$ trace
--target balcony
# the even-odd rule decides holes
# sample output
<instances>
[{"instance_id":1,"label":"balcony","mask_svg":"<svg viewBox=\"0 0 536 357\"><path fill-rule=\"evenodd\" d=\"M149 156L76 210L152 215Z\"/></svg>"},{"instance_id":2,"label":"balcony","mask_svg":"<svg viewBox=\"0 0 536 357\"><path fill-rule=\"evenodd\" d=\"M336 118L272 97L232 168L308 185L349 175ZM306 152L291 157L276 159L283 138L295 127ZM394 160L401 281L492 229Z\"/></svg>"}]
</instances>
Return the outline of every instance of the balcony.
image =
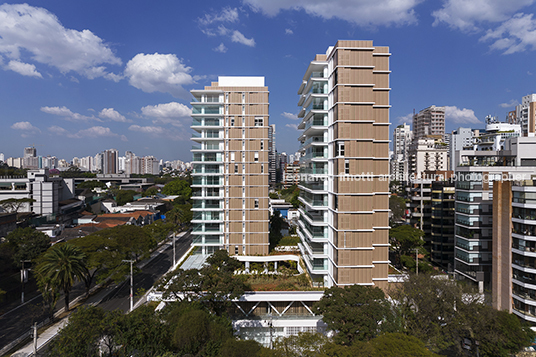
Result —
<instances>
[{"instance_id":1,"label":"balcony","mask_svg":"<svg viewBox=\"0 0 536 357\"><path fill-rule=\"evenodd\" d=\"M207 115L216 114L214 115L219 115L223 114L223 107L219 106L212 106L200 105L199 103L195 103L195 104L192 109L192 114L195 115L203 114Z\"/></svg>"}]
</instances>

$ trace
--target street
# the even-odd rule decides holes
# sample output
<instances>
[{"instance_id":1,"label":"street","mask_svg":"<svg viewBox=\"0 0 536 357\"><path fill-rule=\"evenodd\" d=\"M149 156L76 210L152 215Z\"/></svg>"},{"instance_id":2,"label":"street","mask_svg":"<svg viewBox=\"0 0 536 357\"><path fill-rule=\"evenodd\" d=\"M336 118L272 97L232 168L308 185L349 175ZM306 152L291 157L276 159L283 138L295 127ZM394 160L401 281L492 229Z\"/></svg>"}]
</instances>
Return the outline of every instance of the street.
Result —
<instances>
[{"instance_id":1,"label":"street","mask_svg":"<svg viewBox=\"0 0 536 357\"><path fill-rule=\"evenodd\" d=\"M34 322L42 322L46 317L43 313L41 295L23 305L16 308L0 316L0 350L5 346L29 331ZM173 258L173 251L171 242L166 242L160 249L162 253L155 255L146 265L143 261L137 265L144 265L140 272L134 274L134 290L135 304L139 298L136 295L141 288L144 291L149 290L156 281L164 274L168 271L172 264ZM95 304L107 310L112 310L119 309L125 312L129 311L130 303L129 299L130 291L130 280L128 277L124 282L117 284L112 284L90 296L84 304ZM191 235L188 233L176 241L176 258L177 260L189 250L192 239ZM81 282L72 287L70 296L72 301L77 297L85 294L85 287ZM61 296L55 310L58 311L64 308L63 298Z\"/></svg>"}]
</instances>

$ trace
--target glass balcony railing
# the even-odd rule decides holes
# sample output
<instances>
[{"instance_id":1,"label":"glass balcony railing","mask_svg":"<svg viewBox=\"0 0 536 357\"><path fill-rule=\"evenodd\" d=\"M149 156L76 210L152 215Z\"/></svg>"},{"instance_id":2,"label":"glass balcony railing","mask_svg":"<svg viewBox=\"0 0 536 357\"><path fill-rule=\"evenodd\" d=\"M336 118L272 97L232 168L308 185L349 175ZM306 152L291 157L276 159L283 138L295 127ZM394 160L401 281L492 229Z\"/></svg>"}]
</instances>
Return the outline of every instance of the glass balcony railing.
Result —
<instances>
[{"instance_id":1,"label":"glass balcony railing","mask_svg":"<svg viewBox=\"0 0 536 357\"><path fill-rule=\"evenodd\" d=\"M193 203L192 208L197 209L223 209L224 205L223 206L223 201L215 200L194 200Z\"/></svg>"},{"instance_id":2,"label":"glass balcony railing","mask_svg":"<svg viewBox=\"0 0 536 357\"><path fill-rule=\"evenodd\" d=\"M321 114L315 114L312 118L307 121L305 125L305 130L309 129L312 126L318 126L327 127L328 123L328 120L327 115Z\"/></svg>"},{"instance_id":3,"label":"glass balcony railing","mask_svg":"<svg viewBox=\"0 0 536 357\"><path fill-rule=\"evenodd\" d=\"M220 112L220 106L201 106L197 105L192 108L192 114L223 114L221 113Z\"/></svg>"},{"instance_id":4,"label":"glass balcony railing","mask_svg":"<svg viewBox=\"0 0 536 357\"><path fill-rule=\"evenodd\" d=\"M324 144L327 145L327 142L324 141L324 137L322 136L311 136L313 137L309 137L306 141L303 142L302 147L304 147L312 143Z\"/></svg>"}]
</instances>

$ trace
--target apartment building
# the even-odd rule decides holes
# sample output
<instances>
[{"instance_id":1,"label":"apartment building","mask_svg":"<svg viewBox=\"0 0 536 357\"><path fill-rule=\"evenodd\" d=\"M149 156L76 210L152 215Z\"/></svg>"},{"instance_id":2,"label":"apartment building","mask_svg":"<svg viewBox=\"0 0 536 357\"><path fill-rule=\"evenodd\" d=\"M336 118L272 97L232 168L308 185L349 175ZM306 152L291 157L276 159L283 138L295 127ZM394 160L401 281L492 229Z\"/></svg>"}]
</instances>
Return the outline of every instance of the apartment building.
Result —
<instances>
[{"instance_id":1,"label":"apartment building","mask_svg":"<svg viewBox=\"0 0 536 357\"><path fill-rule=\"evenodd\" d=\"M393 155L390 163L391 167L391 177L395 180L402 182L408 181L409 173L408 160L409 158L408 151L413 138L413 133L410 128L410 126L405 123L396 127L393 133Z\"/></svg>"},{"instance_id":2,"label":"apartment building","mask_svg":"<svg viewBox=\"0 0 536 357\"><path fill-rule=\"evenodd\" d=\"M310 62L298 91L300 111L298 116L301 120L298 128L304 131L300 137L300 200L302 204L298 232L301 239L300 247L308 271L316 283L326 286L342 286L354 284L373 285L383 287L387 286L389 241L388 204L389 191L387 178L389 171L389 47L375 47L371 41L338 41L333 47L329 47L325 54L319 54ZM308 180L302 180L305 173Z\"/></svg>"},{"instance_id":3,"label":"apartment building","mask_svg":"<svg viewBox=\"0 0 536 357\"><path fill-rule=\"evenodd\" d=\"M465 128L461 127L449 133L449 155L448 153L449 161L449 170L454 171L457 165L458 167L457 156L457 152L462 150L466 147L471 147L473 143L473 130L470 128Z\"/></svg>"},{"instance_id":4,"label":"apartment building","mask_svg":"<svg viewBox=\"0 0 536 357\"><path fill-rule=\"evenodd\" d=\"M492 304L497 309L512 312L532 324L536 323L536 198L536 183L534 177L527 180L495 182L493 190L493 257L492 280Z\"/></svg>"},{"instance_id":5,"label":"apartment building","mask_svg":"<svg viewBox=\"0 0 536 357\"><path fill-rule=\"evenodd\" d=\"M418 113L413 115L413 132L414 140L421 139L431 135L435 136L443 140L445 132L445 107L438 107L433 105L429 107L422 110Z\"/></svg>"},{"instance_id":6,"label":"apartment building","mask_svg":"<svg viewBox=\"0 0 536 357\"><path fill-rule=\"evenodd\" d=\"M437 139L433 137L425 137L427 138L415 139L410 146L408 157L408 169L410 180L424 178L424 172L429 171L444 171L448 170L448 147L441 139Z\"/></svg>"},{"instance_id":7,"label":"apartment building","mask_svg":"<svg viewBox=\"0 0 536 357\"><path fill-rule=\"evenodd\" d=\"M193 160L192 182L193 194L193 244L202 247L203 254L210 254L219 249L227 249L230 255L267 255L269 248L269 209L268 186L269 96L263 77L240 77L220 76L217 81L201 90L192 90L192 128L195 132L192 139L197 145L192 148Z\"/></svg>"},{"instance_id":8,"label":"apartment building","mask_svg":"<svg viewBox=\"0 0 536 357\"><path fill-rule=\"evenodd\" d=\"M462 150L460 164L456 169L455 256L455 271L458 277L477 284L481 290L492 288L491 283L493 261L495 257L491 247L497 242L492 239L496 218L494 214L494 186L497 181L514 180L521 178L531 178L536 172L536 141L530 137L512 137L505 140L502 150L497 151L475 150Z\"/></svg>"}]
</instances>

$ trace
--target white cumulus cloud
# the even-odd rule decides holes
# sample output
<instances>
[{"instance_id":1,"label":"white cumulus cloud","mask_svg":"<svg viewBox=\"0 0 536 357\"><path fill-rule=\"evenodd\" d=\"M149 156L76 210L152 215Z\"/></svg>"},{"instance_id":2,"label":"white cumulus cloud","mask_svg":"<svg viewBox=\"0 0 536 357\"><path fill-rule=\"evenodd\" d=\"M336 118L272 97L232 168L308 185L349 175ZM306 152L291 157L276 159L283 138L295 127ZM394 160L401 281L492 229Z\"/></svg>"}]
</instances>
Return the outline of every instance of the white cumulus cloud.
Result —
<instances>
[{"instance_id":1,"label":"white cumulus cloud","mask_svg":"<svg viewBox=\"0 0 536 357\"><path fill-rule=\"evenodd\" d=\"M183 126L183 122L185 119L190 120L191 113L191 109L187 106L183 104L175 102L172 102L155 105L151 105L143 107L141 109L142 114L146 117L153 119L153 124L171 124L175 126L179 127Z\"/></svg>"},{"instance_id":2,"label":"white cumulus cloud","mask_svg":"<svg viewBox=\"0 0 536 357\"><path fill-rule=\"evenodd\" d=\"M488 30L485 35L479 39L484 42L489 41L494 42L489 46L493 50L497 50L501 51L505 54L510 54L524 51L528 48L533 50L536 49L536 19L533 19L533 14L526 14L518 13L508 20L504 22L494 30Z\"/></svg>"},{"instance_id":3,"label":"white cumulus cloud","mask_svg":"<svg viewBox=\"0 0 536 357\"><path fill-rule=\"evenodd\" d=\"M36 66L32 64L24 63L17 60L12 60L8 62L7 68L13 71L22 75L27 76L33 77L42 78L42 75L36 70Z\"/></svg>"},{"instance_id":4,"label":"white cumulus cloud","mask_svg":"<svg viewBox=\"0 0 536 357\"><path fill-rule=\"evenodd\" d=\"M215 52L226 53L228 49L227 48L223 43L220 43L220 45L213 49Z\"/></svg>"},{"instance_id":5,"label":"white cumulus cloud","mask_svg":"<svg viewBox=\"0 0 536 357\"><path fill-rule=\"evenodd\" d=\"M231 36L232 43L233 42L240 43L250 47L254 47L255 45L255 41L253 38L249 39L245 37L242 33L237 30L235 30Z\"/></svg>"},{"instance_id":6,"label":"white cumulus cloud","mask_svg":"<svg viewBox=\"0 0 536 357\"><path fill-rule=\"evenodd\" d=\"M260 11L269 16L274 16L283 10L293 10L298 11L302 10L311 15L320 17L326 19L338 18L360 26L395 25L403 25L416 23L417 19L414 8L424 0L355 0L351 1L345 0L334 0L330 1L318 0L243 0L243 3L247 4L255 11Z\"/></svg>"},{"instance_id":7,"label":"white cumulus cloud","mask_svg":"<svg viewBox=\"0 0 536 357\"><path fill-rule=\"evenodd\" d=\"M208 36L212 37L217 36L227 37L233 42L242 44L251 47L255 47L255 40L252 38L248 38L238 30L227 28L224 24L232 25L239 22L239 14L237 8L224 7L220 13L205 14L204 17L198 18L197 21L202 32ZM219 46L213 49L215 51L224 53L228 50L222 42Z\"/></svg>"},{"instance_id":8,"label":"white cumulus cloud","mask_svg":"<svg viewBox=\"0 0 536 357\"><path fill-rule=\"evenodd\" d=\"M51 107L45 106L47 107L41 107L40 110L48 114L56 115L62 117L66 120L71 121L90 121L88 120L103 121L93 116L87 116L77 113L73 112L65 106L61 107Z\"/></svg>"},{"instance_id":9,"label":"white cumulus cloud","mask_svg":"<svg viewBox=\"0 0 536 357\"><path fill-rule=\"evenodd\" d=\"M131 85L147 93L158 92L169 93L176 97L185 98L189 98L189 93L182 86L194 83L192 76L189 73L192 69L186 66L173 54L147 54L139 53L127 63L124 73Z\"/></svg>"},{"instance_id":10,"label":"white cumulus cloud","mask_svg":"<svg viewBox=\"0 0 536 357\"><path fill-rule=\"evenodd\" d=\"M445 106L445 120L453 123L466 124L470 123L473 124L481 124L481 123L476 116L473 110L465 108L461 109L455 106Z\"/></svg>"},{"instance_id":11,"label":"white cumulus cloud","mask_svg":"<svg viewBox=\"0 0 536 357\"><path fill-rule=\"evenodd\" d=\"M160 135L164 135L167 131L168 130L162 127L152 126L147 126L131 125L128 130L140 132L147 134Z\"/></svg>"},{"instance_id":12,"label":"white cumulus cloud","mask_svg":"<svg viewBox=\"0 0 536 357\"><path fill-rule=\"evenodd\" d=\"M515 106L519 105L519 102L517 100L513 99L509 102L503 103L502 102L499 106L503 108L515 107Z\"/></svg>"},{"instance_id":13,"label":"white cumulus cloud","mask_svg":"<svg viewBox=\"0 0 536 357\"><path fill-rule=\"evenodd\" d=\"M107 69L104 65L121 65L121 61L104 41L87 29L80 31L65 28L54 14L43 8L31 6L27 4L2 4L0 8L0 55L12 60L27 63L31 60L57 68L62 73L75 72L91 79L97 77L109 75Z\"/></svg>"},{"instance_id":14,"label":"white cumulus cloud","mask_svg":"<svg viewBox=\"0 0 536 357\"><path fill-rule=\"evenodd\" d=\"M57 126L52 126L48 128L48 131L54 134L64 136L68 136L69 134L69 132L65 129L61 127Z\"/></svg>"},{"instance_id":15,"label":"white cumulus cloud","mask_svg":"<svg viewBox=\"0 0 536 357\"><path fill-rule=\"evenodd\" d=\"M510 0L506 1L502 0L444 0L442 8L433 12L432 15L435 19L434 26L443 22L453 28L465 31L479 31L481 26L486 23L495 23L504 21L521 9L532 4L535 0Z\"/></svg>"},{"instance_id":16,"label":"white cumulus cloud","mask_svg":"<svg viewBox=\"0 0 536 357\"><path fill-rule=\"evenodd\" d=\"M402 116L397 117L396 121L401 124L404 123L410 124L411 126L413 119L413 113L409 113L409 114Z\"/></svg>"},{"instance_id":17,"label":"white cumulus cloud","mask_svg":"<svg viewBox=\"0 0 536 357\"><path fill-rule=\"evenodd\" d=\"M297 120L299 119L297 115L298 114L295 114L287 112L283 112L281 115L286 118L292 120Z\"/></svg>"},{"instance_id":18,"label":"white cumulus cloud","mask_svg":"<svg viewBox=\"0 0 536 357\"><path fill-rule=\"evenodd\" d=\"M206 13L204 17L198 18L198 24L205 26L218 22L229 22L231 23L238 22L239 18L238 12L237 8L226 7L222 9L221 13L217 13L207 14Z\"/></svg>"},{"instance_id":19,"label":"white cumulus cloud","mask_svg":"<svg viewBox=\"0 0 536 357\"><path fill-rule=\"evenodd\" d=\"M291 128L295 130L298 130L298 128L297 124L286 124L285 127L287 127Z\"/></svg>"},{"instance_id":20,"label":"white cumulus cloud","mask_svg":"<svg viewBox=\"0 0 536 357\"><path fill-rule=\"evenodd\" d=\"M23 137L27 137L31 135L40 133L41 131L40 129L34 126L29 122L28 121L24 121L22 122L17 122L12 125L11 124L11 129L18 130L22 131L21 132L21 136Z\"/></svg>"},{"instance_id":21,"label":"white cumulus cloud","mask_svg":"<svg viewBox=\"0 0 536 357\"><path fill-rule=\"evenodd\" d=\"M110 128L106 127L99 126L95 126L90 128L81 130L74 134L69 135L69 137L74 138L84 138L88 137L92 138L105 137L118 137L119 135L115 133L112 132Z\"/></svg>"},{"instance_id":22,"label":"white cumulus cloud","mask_svg":"<svg viewBox=\"0 0 536 357\"><path fill-rule=\"evenodd\" d=\"M103 119L107 119L118 122L130 122L132 121L125 118L125 117L118 112L112 108L105 108L99 113L99 117Z\"/></svg>"},{"instance_id":23,"label":"white cumulus cloud","mask_svg":"<svg viewBox=\"0 0 536 357\"><path fill-rule=\"evenodd\" d=\"M286 30L285 28L285 34L290 35L294 34L293 33L293 31L292 30L287 28Z\"/></svg>"}]
</instances>

